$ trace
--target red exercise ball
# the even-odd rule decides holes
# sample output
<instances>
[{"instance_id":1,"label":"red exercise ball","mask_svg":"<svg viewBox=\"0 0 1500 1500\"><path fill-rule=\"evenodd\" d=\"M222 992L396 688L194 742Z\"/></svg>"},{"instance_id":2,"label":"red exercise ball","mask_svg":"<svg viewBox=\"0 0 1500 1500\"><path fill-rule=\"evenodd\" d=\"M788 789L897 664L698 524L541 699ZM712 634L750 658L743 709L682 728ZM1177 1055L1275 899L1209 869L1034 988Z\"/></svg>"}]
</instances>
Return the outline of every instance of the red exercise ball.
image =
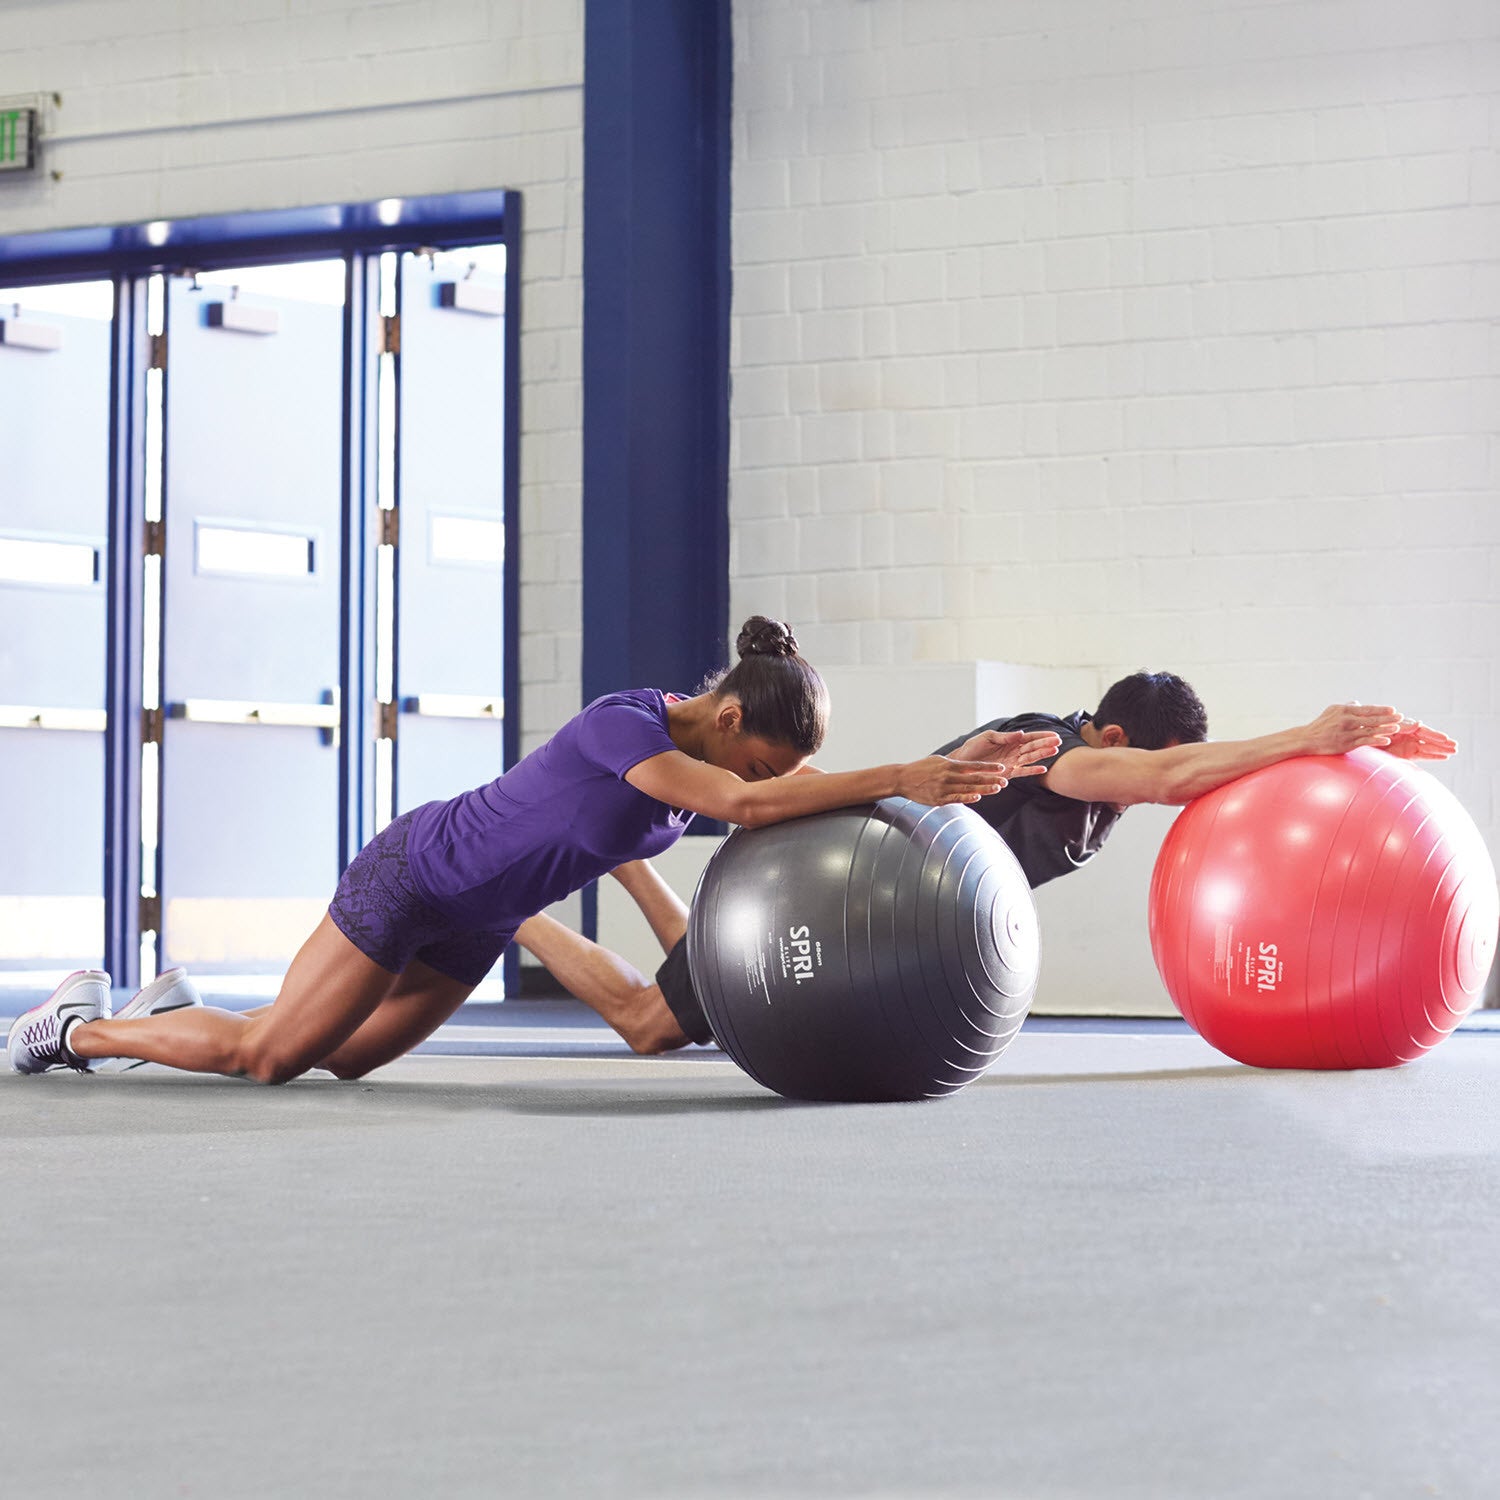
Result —
<instances>
[{"instance_id":1,"label":"red exercise ball","mask_svg":"<svg viewBox=\"0 0 1500 1500\"><path fill-rule=\"evenodd\" d=\"M1493 864L1475 824L1452 794L1429 774L1375 748L1342 755L1294 758L1241 777L1190 803L1173 823L1156 860L1149 898L1150 940L1157 968L1178 1011L1206 1041L1240 1062L1267 1068L1343 1069L1385 1067L1412 1060L1439 1043L1478 1002L1495 953L1500 904Z\"/></svg>"}]
</instances>

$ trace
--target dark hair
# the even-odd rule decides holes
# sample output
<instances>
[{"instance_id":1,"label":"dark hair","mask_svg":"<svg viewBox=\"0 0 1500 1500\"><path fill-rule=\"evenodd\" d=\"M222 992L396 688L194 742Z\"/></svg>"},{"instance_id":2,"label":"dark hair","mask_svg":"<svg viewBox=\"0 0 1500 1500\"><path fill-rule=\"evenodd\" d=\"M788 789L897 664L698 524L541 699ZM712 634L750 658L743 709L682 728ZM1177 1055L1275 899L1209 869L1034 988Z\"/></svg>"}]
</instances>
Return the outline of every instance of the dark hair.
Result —
<instances>
[{"instance_id":1,"label":"dark hair","mask_svg":"<svg viewBox=\"0 0 1500 1500\"><path fill-rule=\"evenodd\" d=\"M1115 682L1106 692L1092 718L1097 729L1114 723L1124 730L1132 746L1150 750L1163 748L1171 743L1197 743L1207 739L1207 712L1193 688L1182 678L1173 674L1140 671Z\"/></svg>"},{"instance_id":2,"label":"dark hair","mask_svg":"<svg viewBox=\"0 0 1500 1500\"><path fill-rule=\"evenodd\" d=\"M757 615L747 620L737 636L736 649L739 659L734 667L707 680L700 691L736 697L741 705L743 730L776 743L790 745L805 757L816 753L824 741L829 709L827 688L817 671L798 652L796 639L788 624Z\"/></svg>"}]
</instances>

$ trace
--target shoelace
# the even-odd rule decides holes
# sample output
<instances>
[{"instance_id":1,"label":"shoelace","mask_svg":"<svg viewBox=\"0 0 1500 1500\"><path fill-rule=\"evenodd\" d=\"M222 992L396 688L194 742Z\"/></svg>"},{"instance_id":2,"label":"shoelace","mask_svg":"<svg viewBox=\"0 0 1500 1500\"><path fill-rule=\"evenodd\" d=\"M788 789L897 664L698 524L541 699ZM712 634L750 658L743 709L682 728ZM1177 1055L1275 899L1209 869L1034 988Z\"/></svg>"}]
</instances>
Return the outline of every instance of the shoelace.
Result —
<instances>
[{"instance_id":1,"label":"shoelace","mask_svg":"<svg viewBox=\"0 0 1500 1500\"><path fill-rule=\"evenodd\" d=\"M61 1019L56 1012L51 1012L26 1025L21 1038L24 1046L41 1060L61 1062L78 1071L86 1071L85 1066L68 1052L62 1040L63 1028Z\"/></svg>"},{"instance_id":2,"label":"shoelace","mask_svg":"<svg viewBox=\"0 0 1500 1500\"><path fill-rule=\"evenodd\" d=\"M31 1051L51 1050L60 1051L60 1029L58 1016L53 1011L28 1024L22 1031L22 1043Z\"/></svg>"}]
</instances>

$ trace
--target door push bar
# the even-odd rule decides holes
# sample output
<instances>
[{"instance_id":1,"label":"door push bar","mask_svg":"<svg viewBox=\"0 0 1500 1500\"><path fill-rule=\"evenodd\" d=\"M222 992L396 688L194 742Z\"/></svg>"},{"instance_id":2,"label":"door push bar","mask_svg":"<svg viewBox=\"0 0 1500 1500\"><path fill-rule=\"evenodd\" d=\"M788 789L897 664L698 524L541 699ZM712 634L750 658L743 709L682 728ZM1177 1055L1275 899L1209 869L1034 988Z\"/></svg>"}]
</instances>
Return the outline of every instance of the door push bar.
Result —
<instances>
[{"instance_id":1,"label":"door push bar","mask_svg":"<svg viewBox=\"0 0 1500 1500\"><path fill-rule=\"evenodd\" d=\"M400 712L419 716L458 719L476 719L498 721L504 719L504 702L501 696L490 697L434 694L423 694L401 698Z\"/></svg>"},{"instance_id":2,"label":"door push bar","mask_svg":"<svg viewBox=\"0 0 1500 1500\"><path fill-rule=\"evenodd\" d=\"M312 728L321 731L322 744L335 744L341 720L340 708L333 690L325 690L322 703L277 702L234 700L192 699L168 703L167 717L191 722L227 725L260 725L268 727Z\"/></svg>"},{"instance_id":3,"label":"door push bar","mask_svg":"<svg viewBox=\"0 0 1500 1500\"><path fill-rule=\"evenodd\" d=\"M35 729L98 732L106 731L108 720L107 710L101 709L37 707L0 704L0 728L17 729Z\"/></svg>"}]
</instances>

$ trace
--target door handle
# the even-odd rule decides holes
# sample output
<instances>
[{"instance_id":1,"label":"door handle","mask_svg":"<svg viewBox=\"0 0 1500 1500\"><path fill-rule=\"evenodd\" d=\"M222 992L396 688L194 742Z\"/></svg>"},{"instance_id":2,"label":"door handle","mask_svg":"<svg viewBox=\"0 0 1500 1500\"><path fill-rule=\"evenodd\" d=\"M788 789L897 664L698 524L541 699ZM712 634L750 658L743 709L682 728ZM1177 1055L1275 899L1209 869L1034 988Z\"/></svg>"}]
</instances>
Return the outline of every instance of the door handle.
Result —
<instances>
[{"instance_id":1,"label":"door handle","mask_svg":"<svg viewBox=\"0 0 1500 1500\"><path fill-rule=\"evenodd\" d=\"M504 719L504 696L475 696L432 694L420 694L400 698L400 713L428 717L490 720L497 721Z\"/></svg>"},{"instance_id":2,"label":"door handle","mask_svg":"<svg viewBox=\"0 0 1500 1500\"><path fill-rule=\"evenodd\" d=\"M60 730L90 732L103 732L107 729L108 715L105 709L38 707L5 704L0 706L0 728Z\"/></svg>"},{"instance_id":3,"label":"door handle","mask_svg":"<svg viewBox=\"0 0 1500 1500\"><path fill-rule=\"evenodd\" d=\"M167 705L167 717L190 722L246 726L255 725L280 728L311 728L321 731L323 744L334 744L341 721L341 712L335 690L325 690L322 703L251 700L192 699L172 702Z\"/></svg>"}]
</instances>

